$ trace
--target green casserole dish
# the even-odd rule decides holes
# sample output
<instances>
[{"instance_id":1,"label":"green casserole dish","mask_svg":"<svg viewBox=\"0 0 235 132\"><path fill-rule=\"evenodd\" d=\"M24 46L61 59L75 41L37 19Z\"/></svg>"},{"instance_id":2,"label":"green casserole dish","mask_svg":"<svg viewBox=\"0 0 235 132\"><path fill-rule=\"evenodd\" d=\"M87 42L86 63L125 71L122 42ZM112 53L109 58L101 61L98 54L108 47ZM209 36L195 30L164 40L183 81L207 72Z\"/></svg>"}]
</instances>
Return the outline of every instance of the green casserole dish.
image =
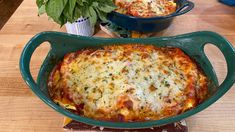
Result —
<instances>
[{"instance_id":1,"label":"green casserole dish","mask_svg":"<svg viewBox=\"0 0 235 132\"><path fill-rule=\"evenodd\" d=\"M197 113L203 110L220 98L222 96L231 88L235 81L235 51L233 47L226 39L219 35L213 32L205 31L201 31L172 37L168 37L137 39L127 38L129 39L111 38L97 38L85 37L73 35L57 32L43 32L38 34L31 39L25 47L21 55L20 62L20 68L22 76L26 83L39 98L52 108L58 112L70 118L90 125L106 127L111 128L126 128L131 129L144 128L162 125L178 121ZM47 82L49 74L53 68L63 57L67 53L76 51L80 49L91 47L98 47L106 45L122 44L126 44L128 43L132 43L149 44L160 47L177 47L183 50L183 51L197 62L210 80L211 82L209 89L209 96L203 103L192 109L186 112L179 115L154 121L136 122L116 122L100 121L80 116L73 113L61 107L55 103L50 99L47 86ZM204 52L204 46L209 43L213 44L219 48L222 52L225 58L227 65L228 72L224 81L220 86L218 83L217 77L211 64ZM37 47L44 42L50 42L51 48L44 61L39 72L38 77L36 82L34 81L30 72L30 63L31 57Z\"/></svg>"}]
</instances>

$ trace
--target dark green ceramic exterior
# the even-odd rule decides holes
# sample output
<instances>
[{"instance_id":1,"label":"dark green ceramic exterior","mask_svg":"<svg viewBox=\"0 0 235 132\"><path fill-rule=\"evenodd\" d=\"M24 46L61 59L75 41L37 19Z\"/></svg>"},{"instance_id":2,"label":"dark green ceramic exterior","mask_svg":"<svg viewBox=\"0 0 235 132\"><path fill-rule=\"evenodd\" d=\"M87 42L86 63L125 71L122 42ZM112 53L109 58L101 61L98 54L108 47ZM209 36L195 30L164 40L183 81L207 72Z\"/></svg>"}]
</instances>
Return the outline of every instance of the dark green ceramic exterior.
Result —
<instances>
[{"instance_id":1,"label":"dark green ceramic exterior","mask_svg":"<svg viewBox=\"0 0 235 132\"><path fill-rule=\"evenodd\" d=\"M25 47L22 53L20 60L20 67L21 73L23 78L27 84L33 91L36 95L48 105L60 113L75 120L92 125L99 126L109 127L114 128L143 128L162 125L181 120L203 110L220 98L223 95L231 88L235 80L235 51L231 44L221 36L215 33L206 31L201 31L203 32L198 32L171 37L152 38L142 39L130 39L110 38L112 39L98 38L84 37L66 34L67 33L51 32L43 32L33 37L28 43ZM151 44L157 46L166 47L164 46L173 47L179 47L186 53L197 61L197 62L202 68L213 83L212 84L209 89L210 93L210 97L204 102L200 105L195 108L177 116L169 118L154 121L126 123L122 122L108 122L95 120L79 116L72 113L55 104L48 96L47 83L48 75L54 66L66 53L75 51L83 48L92 47L98 47L103 45L124 44L127 43L132 43ZM225 57L227 63L228 73L225 80L219 87L218 85L218 81L212 66L205 54L203 49L206 43L212 43L219 48L222 52ZM51 48L47 56L42 65L36 83L33 79L29 69L29 65L31 57L36 48L42 43L47 41L51 44Z\"/></svg>"},{"instance_id":2,"label":"dark green ceramic exterior","mask_svg":"<svg viewBox=\"0 0 235 132\"><path fill-rule=\"evenodd\" d=\"M178 16L182 15L190 11L194 8L194 3L187 0L173 0L176 2L177 6L177 10L173 13L169 15L165 16L159 16L147 18L136 17L123 14L113 11L112 12L108 14L108 20L115 24L126 29L131 30L142 32L157 32L167 28L168 27L169 27L175 17Z\"/></svg>"}]
</instances>

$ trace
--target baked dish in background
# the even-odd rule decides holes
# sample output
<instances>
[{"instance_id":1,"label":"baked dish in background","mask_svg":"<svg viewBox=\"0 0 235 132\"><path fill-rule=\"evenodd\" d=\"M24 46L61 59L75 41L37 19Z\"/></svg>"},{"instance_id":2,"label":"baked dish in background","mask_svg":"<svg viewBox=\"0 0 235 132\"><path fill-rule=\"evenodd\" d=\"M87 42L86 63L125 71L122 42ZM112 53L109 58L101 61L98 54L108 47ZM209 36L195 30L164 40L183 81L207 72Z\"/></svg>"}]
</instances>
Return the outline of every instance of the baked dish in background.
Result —
<instances>
[{"instance_id":1,"label":"baked dish in background","mask_svg":"<svg viewBox=\"0 0 235 132\"><path fill-rule=\"evenodd\" d=\"M141 32L142 33L148 33L161 31L166 28L170 26L173 20L176 16L179 16L184 14L190 11L194 8L194 3L187 0L133 0L116 0L115 3L117 5L117 9L113 11L107 15L108 20L117 25L128 30Z\"/></svg>"},{"instance_id":2,"label":"baked dish in background","mask_svg":"<svg viewBox=\"0 0 235 132\"><path fill-rule=\"evenodd\" d=\"M176 11L177 7L176 2L175 4L174 0L116 0L115 3L116 4L118 8L115 11L119 13L128 15L136 17L141 17L145 18L159 16L165 16L170 14Z\"/></svg>"},{"instance_id":3,"label":"baked dish in background","mask_svg":"<svg viewBox=\"0 0 235 132\"><path fill-rule=\"evenodd\" d=\"M68 53L60 63L56 65L50 75L48 82L49 93L53 101L79 115L99 120L123 122L145 121L152 120L157 120L177 115L197 106L206 99L208 91L208 79L197 64L179 48L159 48L151 45L131 44L121 45L105 46L101 48L94 49L94 48L80 50L72 53Z\"/></svg>"}]
</instances>

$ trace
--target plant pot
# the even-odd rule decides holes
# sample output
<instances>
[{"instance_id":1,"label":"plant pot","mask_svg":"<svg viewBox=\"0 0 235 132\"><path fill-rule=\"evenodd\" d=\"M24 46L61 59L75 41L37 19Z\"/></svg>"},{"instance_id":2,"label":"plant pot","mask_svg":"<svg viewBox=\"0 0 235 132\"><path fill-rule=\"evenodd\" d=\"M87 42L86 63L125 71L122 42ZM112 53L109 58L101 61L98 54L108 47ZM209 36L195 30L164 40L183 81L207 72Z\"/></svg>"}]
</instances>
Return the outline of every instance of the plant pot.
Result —
<instances>
[{"instance_id":1,"label":"plant pot","mask_svg":"<svg viewBox=\"0 0 235 132\"><path fill-rule=\"evenodd\" d=\"M89 20L89 18L85 18L82 17L78 18L78 20L73 23L66 22L68 23L65 24L67 32L68 33L77 35L86 36L92 36L94 33L94 26L92 26Z\"/></svg>"}]
</instances>

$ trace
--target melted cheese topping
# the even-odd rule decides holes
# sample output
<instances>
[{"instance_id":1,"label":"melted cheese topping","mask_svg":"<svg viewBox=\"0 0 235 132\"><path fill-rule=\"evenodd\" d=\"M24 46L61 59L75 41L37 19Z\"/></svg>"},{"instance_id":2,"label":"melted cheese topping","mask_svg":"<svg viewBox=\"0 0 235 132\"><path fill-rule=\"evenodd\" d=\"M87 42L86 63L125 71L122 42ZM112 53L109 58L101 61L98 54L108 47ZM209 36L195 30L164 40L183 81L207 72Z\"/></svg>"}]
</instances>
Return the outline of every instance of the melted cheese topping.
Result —
<instances>
[{"instance_id":1,"label":"melted cheese topping","mask_svg":"<svg viewBox=\"0 0 235 132\"><path fill-rule=\"evenodd\" d=\"M139 17L146 17L163 16L168 15L176 11L177 6L175 2L172 0L116 0L115 2L118 8L115 10L120 13L129 15Z\"/></svg>"},{"instance_id":2,"label":"melted cheese topping","mask_svg":"<svg viewBox=\"0 0 235 132\"><path fill-rule=\"evenodd\" d=\"M159 48L152 46L140 45L136 45L127 45L107 46L102 49L90 49L80 51L66 55L60 65L57 65L51 74L48 85L51 97L58 102L59 99L62 104L72 105L65 108L74 110L74 105L76 108L76 112L87 117L103 120L122 121L133 121L154 120L176 115L195 106L205 99L207 92L207 79L194 62L179 49L175 48Z\"/></svg>"}]
</instances>

